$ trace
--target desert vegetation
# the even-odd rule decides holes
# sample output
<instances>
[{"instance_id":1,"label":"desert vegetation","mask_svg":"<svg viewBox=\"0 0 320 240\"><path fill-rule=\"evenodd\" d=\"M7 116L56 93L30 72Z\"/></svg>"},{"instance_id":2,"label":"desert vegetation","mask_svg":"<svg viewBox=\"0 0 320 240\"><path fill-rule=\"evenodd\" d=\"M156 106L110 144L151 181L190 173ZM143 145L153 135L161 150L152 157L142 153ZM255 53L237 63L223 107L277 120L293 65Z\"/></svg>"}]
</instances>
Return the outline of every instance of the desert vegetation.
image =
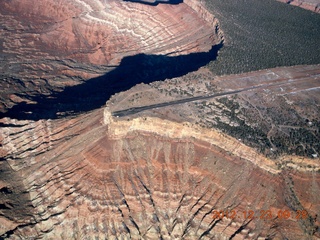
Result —
<instances>
[{"instance_id":1,"label":"desert vegetation","mask_svg":"<svg viewBox=\"0 0 320 240\"><path fill-rule=\"evenodd\" d=\"M215 128L237 139L241 142L256 149L267 156L273 158L288 154L292 155L305 156L315 159L319 157L320 149L320 137L319 133L320 121L318 114L318 100L310 97L317 92L309 91L302 95L289 94L284 91L300 86L297 81L297 85L288 87L268 88L220 97L200 99L195 101L187 101L183 104L166 105L165 109L157 108L145 114L153 116L169 118L175 121L187 122L187 121L195 123L204 128ZM235 76L236 81L232 82L232 78L214 76L210 71L202 69L196 72L192 72L182 77L153 82L148 85L141 84L126 93L118 95L116 102L120 100L122 106L137 107L165 102L169 103L178 100L193 99L202 96L207 96L228 91L234 87L244 87L246 83L276 81L280 74L282 70L272 72L268 71L264 75L260 76L255 73L249 78L246 74ZM301 74L296 71L292 76ZM306 71L305 66L300 69ZM115 111L122 110L116 107ZM225 83L227 88L222 87Z\"/></svg>"},{"instance_id":2,"label":"desert vegetation","mask_svg":"<svg viewBox=\"0 0 320 240\"><path fill-rule=\"evenodd\" d=\"M257 149L262 153L269 157L275 158L283 154L306 156L313 158L317 158L320 151L320 134L319 136L320 123L319 119L306 120L294 109L284 105L279 108L266 108L262 119L260 115L262 111L258 109L246 107L250 105L249 102L244 102L238 97L234 96L232 97L225 97L219 98L214 101L204 101L195 103L195 107L199 109L199 120L197 123L203 127L212 128L217 128L226 133L236 138L246 144ZM277 111L280 111L284 114L276 114Z\"/></svg>"},{"instance_id":3,"label":"desert vegetation","mask_svg":"<svg viewBox=\"0 0 320 240\"><path fill-rule=\"evenodd\" d=\"M219 75L224 74L238 73L281 66L287 66L303 64L315 64L320 63L320 47L319 43L320 35L320 15L318 14L277 2L273 0L258 1L252 0L241 1L223 0L215 0L211 1L207 0L205 2L208 9L219 19L225 39L224 46L219 52L218 61L212 61L208 65L212 72Z\"/></svg>"}]
</instances>

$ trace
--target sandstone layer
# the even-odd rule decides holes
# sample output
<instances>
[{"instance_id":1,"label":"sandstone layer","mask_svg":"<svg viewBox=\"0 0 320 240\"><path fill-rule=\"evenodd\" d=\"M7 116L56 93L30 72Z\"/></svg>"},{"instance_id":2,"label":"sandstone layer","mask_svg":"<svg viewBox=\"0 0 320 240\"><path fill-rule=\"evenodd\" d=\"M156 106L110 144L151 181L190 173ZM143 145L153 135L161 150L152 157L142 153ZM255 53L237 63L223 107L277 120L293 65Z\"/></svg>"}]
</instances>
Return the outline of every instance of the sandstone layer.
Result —
<instances>
[{"instance_id":1,"label":"sandstone layer","mask_svg":"<svg viewBox=\"0 0 320 240\"><path fill-rule=\"evenodd\" d=\"M308 10L313 11L317 13L320 13L320 1L318 0L278 0L278 1L293 5L293 6L297 6Z\"/></svg>"},{"instance_id":2,"label":"sandstone layer","mask_svg":"<svg viewBox=\"0 0 320 240\"><path fill-rule=\"evenodd\" d=\"M9 239L30 238L61 239L257 239L319 239L319 219L320 207L318 199L320 186L319 160L286 155L275 159L270 159L237 139L215 129L192 123L191 118L178 117L186 102L171 112L171 106L155 108L132 115L117 117L119 107L128 105L133 95L135 110L152 97L158 102L166 97L159 97L161 83L154 83L151 87L140 85L125 93L117 95L108 102L108 106L73 118L33 121L5 118L1 119L1 173L0 178L1 236ZM186 82L186 86L198 91L202 85L211 89L223 88L231 90L236 84L247 87L258 83L258 88L248 90L247 94L240 93L243 98L261 91L269 91L269 98L280 93L282 87L287 96L318 91L319 86L310 88L317 74L317 66L276 69L229 77L221 77L215 80L205 79L196 86ZM237 214L214 218L214 211L228 211ZM165 81L167 89L178 79ZM186 76L192 80L192 74L205 75L203 70ZM286 218L280 214L285 211L289 214ZM138 90L145 93L140 99ZM253 219L248 216L249 212L255 215ZM195 110L189 115L196 115Z\"/></svg>"},{"instance_id":3,"label":"sandstone layer","mask_svg":"<svg viewBox=\"0 0 320 240\"><path fill-rule=\"evenodd\" d=\"M131 2L113 0L109 1L95 0L73 1L66 0L60 1L26 1L16 0L12 1L4 0L1 5L0 13L1 65L1 92L0 111L3 112L20 102L32 103L31 96L40 95L49 95L66 87L78 84L88 79L103 75L118 66L124 57L131 56L142 53L147 54L173 56L202 52L207 52L215 45L221 42L222 38L221 34L218 30L218 22L211 14L206 11L198 1L192 0L176 5L162 4L154 6Z\"/></svg>"}]
</instances>

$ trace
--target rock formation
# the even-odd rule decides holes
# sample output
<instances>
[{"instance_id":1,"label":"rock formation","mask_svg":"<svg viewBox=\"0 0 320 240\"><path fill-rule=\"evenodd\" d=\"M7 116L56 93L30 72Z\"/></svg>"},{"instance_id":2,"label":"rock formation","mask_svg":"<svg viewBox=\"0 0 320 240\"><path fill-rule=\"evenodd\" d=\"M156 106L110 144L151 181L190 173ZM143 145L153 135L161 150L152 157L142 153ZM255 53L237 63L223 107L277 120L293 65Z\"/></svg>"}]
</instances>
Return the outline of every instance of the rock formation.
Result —
<instances>
[{"instance_id":1,"label":"rock formation","mask_svg":"<svg viewBox=\"0 0 320 240\"><path fill-rule=\"evenodd\" d=\"M224 40L217 20L197 0L173 1L136 0L144 3L129 1L68 0L42 1L3 0L0 10L1 40L0 127L0 239L309 239L320 238L319 204L320 175L319 157L319 65L271 69L237 75L216 77L205 67L198 70L201 59L205 58ZM99 93L111 94L108 88L126 89L122 86L146 80L153 83L138 85L124 92L113 95L103 108L87 107L98 98L95 94L101 86L101 80L111 80L110 85L105 85ZM185 73L183 61L193 62L197 71L164 81L151 82L164 72ZM151 71L156 78L149 79ZM47 109L44 115L38 109ZM72 115L67 112L78 108ZM130 65L135 60L141 64Z\"/></svg>"},{"instance_id":2,"label":"rock formation","mask_svg":"<svg viewBox=\"0 0 320 240\"><path fill-rule=\"evenodd\" d=\"M305 9L313 11L317 13L320 13L320 1L318 0L278 0L278 1L293 5L293 6L297 6Z\"/></svg>"},{"instance_id":3,"label":"rock formation","mask_svg":"<svg viewBox=\"0 0 320 240\"><path fill-rule=\"evenodd\" d=\"M319 65L300 66L262 70L258 72L247 73L238 75L220 76L214 76L207 68L170 80L154 82L148 85L140 84L127 91L123 92L111 97L109 106L114 115L127 117L148 116L163 117L180 122L186 121L198 124L203 127L220 129L270 157L275 157L285 154L313 157L319 155L320 149L319 139L320 113L319 75L320 71Z\"/></svg>"},{"instance_id":4,"label":"rock formation","mask_svg":"<svg viewBox=\"0 0 320 240\"><path fill-rule=\"evenodd\" d=\"M116 0L106 1L93 0L75 1L36 1L6 0L1 3L0 16L0 23L1 27L0 38L2 42L1 55L1 82L0 88L5 90L1 93L0 110L2 112L20 102L33 103L29 96L42 95L49 95L54 91L60 91L64 87L78 84L88 79L102 75L111 70L120 63L123 58L141 53L158 55L175 56L198 52L208 52L212 46L221 42L222 37L218 29L218 21L210 14L195 0L191 0L177 5L161 4L154 6Z\"/></svg>"},{"instance_id":5,"label":"rock formation","mask_svg":"<svg viewBox=\"0 0 320 240\"><path fill-rule=\"evenodd\" d=\"M6 160L1 162L0 189L1 223L0 234L10 239L27 238L66 239L120 239L199 239L255 239L259 238L286 239L311 239L319 236L319 218L320 206L318 201L320 177L318 161L288 155L275 160L269 159L254 149L247 146L241 141L212 128L205 128L193 123L179 120L179 112L169 114L171 106L155 109L158 113L158 117L152 114L153 110L148 110L137 116L119 117L113 116L117 107L126 106L124 96L130 97L137 93L137 89L132 89L133 95L129 92L117 95L107 103L108 107L70 118L52 120L26 121L3 118L1 122L1 157ZM270 94L278 94L277 88L282 87L289 95L297 85L293 79L292 84L277 85L281 79L272 80L272 71L263 71L240 76L220 78L218 88L228 88L236 82L241 82L241 87L247 87L254 83L259 83L261 89L268 81ZM313 80L312 67L303 72L294 68L278 69L273 71L288 76L295 76L299 73L300 79L309 78ZM301 92L312 92L311 88L306 88L307 81L302 81ZM259 92L259 88L250 90L243 97ZM174 119L176 114L176 121L163 119L161 112L167 111L166 119ZM223 211L224 216L214 216L215 211ZM204 78L204 85L208 86L214 83ZM149 96L154 96L159 102L157 95L151 92ZM170 90L170 85L170 81L165 83Z\"/></svg>"}]
</instances>

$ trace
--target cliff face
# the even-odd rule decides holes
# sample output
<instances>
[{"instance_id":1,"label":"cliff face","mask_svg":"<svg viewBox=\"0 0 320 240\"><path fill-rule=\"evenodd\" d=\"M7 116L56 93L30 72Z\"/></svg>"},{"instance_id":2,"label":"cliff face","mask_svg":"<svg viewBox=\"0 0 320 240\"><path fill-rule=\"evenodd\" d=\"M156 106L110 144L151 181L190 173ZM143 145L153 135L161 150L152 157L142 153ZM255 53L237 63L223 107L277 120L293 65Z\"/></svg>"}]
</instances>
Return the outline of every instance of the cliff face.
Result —
<instances>
[{"instance_id":1,"label":"cliff face","mask_svg":"<svg viewBox=\"0 0 320 240\"><path fill-rule=\"evenodd\" d=\"M1 235L10 239L42 237L60 239L117 239L121 238L140 239L194 239L200 237L204 239L224 239L229 238L240 239L273 238L304 239L316 234L316 227L319 223L316 216L319 212L318 192L320 179L319 170L295 170L285 167L281 170L276 164L235 139L213 129L209 130L187 123L178 123L152 117L144 117L126 120L111 117L109 110L100 109L71 119L32 122L2 119L1 144L1 152L6 161L2 161L0 167L2 172L0 201L1 205ZM278 216L279 211L287 211L291 215L286 219ZM214 211L221 211L228 216L214 217ZM265 216L266 211L270 211L270 217ZM300 216L300 210L305 214Z\"/></svg>"},{"instance_id":2,"label":"cliff face","mask_svg":"<svg viewBox=\"0 0 320 240\"><path fill-rule=\"evenodd\" d=\"M61 91L64 87L78 84L88 79L102 75L110 71L119 64L124 57L131 56L143 53L157 55L174 56L202 52L207 52L215 45L221 43L221 34L218 30L216 20L195 1L189 1L194 4L181 3L177 5L161 4L154 6L131 2L121 1L100 1L96 0L86 1L43 1L39 3L35 1L4 0L0 12L0 25L2 30L0 34L1 44L1 88L4 89L1 95L0 110L2 112L20 102L33 103L29 96L44 95L49 95L54 91Z\"/></svg>"},{"instance_id":3,"label":"cliff face","mask_svg":"<svg viewBox=\"0 0 320 240\"><path fill-rule=\"evenodd\" d=\"M217 128L259 151L267 156L275 159L284 154L295 155L303 157L315 158L319 157L320 147L319 141L320 111L319 76L320 70L318 65L269 69L236 75L221 76L217 77L205 68L181 77L155 82L148 85L140 84L127 91L112 96L108 104L110 109L116 116L128 118L147 116L154 116L180 122L187 121L208 128Z\"/></svg>"},{"instance_id":4,"label":"cliff face","mask_svg":"<svg viewBox=\"0 0 320 240\"><path fill-rule=\"evenodd\" d=\"M40 6L34 9L34 2L30 1L26 2L17 0L13 1L5 1L1 12L3 19L2 23L4 30L1 34L9 38L3 38L4 52L8 54L17 54L22 57L28 51L28 59L38 59L44 56L60 57L62 59L72 59L88 63L117 65L124 56L134 55L138 53L167 54L171 55L207 51L220 39L215 38L213 17L209 23L201 17L204 10L199 14L191 9L188 4L151 6L136 3L121 1L108 1L104 2L96 1L65 1L63 7L61 2L42 2ZM195 1L196 6L200 5ZM203 9L198 6L198 10Z\"/></svg>"}]
</instances>

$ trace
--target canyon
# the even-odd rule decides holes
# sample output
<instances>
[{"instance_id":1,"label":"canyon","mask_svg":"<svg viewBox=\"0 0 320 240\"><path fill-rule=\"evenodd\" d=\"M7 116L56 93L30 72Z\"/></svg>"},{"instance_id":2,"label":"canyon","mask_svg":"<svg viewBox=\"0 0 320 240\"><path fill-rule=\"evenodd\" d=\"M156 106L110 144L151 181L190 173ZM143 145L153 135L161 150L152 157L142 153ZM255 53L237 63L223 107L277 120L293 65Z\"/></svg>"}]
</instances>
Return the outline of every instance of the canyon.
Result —
<instances>
[{"instance_id":1,"label":"canyon","mask_svg":"<svg viewBox=\"0 0 320 240\"><path fill-rule=\"evenodd\" d=\"M319 162L315 159L293 155L283 155L273 160L240 140L215 128L203 126L181 115L185 107L191 109L188 103L178 108L170 106L153 109L122 117L113 116L120 107L138 107L138 103L163 100L146 85L139 85L134 88L111 98L106 107L73 117L51 120L20 120L5 118L1 119L2 131L0 136L2 141L1 154L7 160L1 162L1 234L11 239L24 238L94 239L200 239L311 239L319 237L319 215L320 207L318 199L320 170ZM286 68L222 77L210 82L228 88L241 81L242 87L258 82L262 85L268 82L269 88L264 87L241 93L242 99L268 88L268 98L278 94L280 85L294 107L300 99L290 98L298 88L300 92L319 96L319 88L313 88L308 81L316 83L313 76L318 76L319 66ZM299 77L292 81L270 78L273 72ZM213 211L228 211L237 213L235 217L213 217ZM154 84L160 89L158 84L177 86L174 79ZM252 219L243 214L252 211L256 217ZM280 212L289 211L290 216L284 219ZM319 116L319 107L314 106L314 116ZM147 99L130 101L139 95ZM267 211L272 212L268 218L262 214ZM276 85L281 80L287 84ZM195 110L187 115L197 115ZM306 215L298 214L305 210ZM221 118L228 116L222 113Z\"/></svg>"},{"instance_id":2,"label":"canyon","mask_svg":"<svg viewBox=\"0 0 320 240\"><path fill-rule=\"evenodd\" d=\"M241 11L231 15L225 11L232 2L208 1L187 0L183 1L160 0L115 1L82 0L37 1L5 0L0 9L0 52L0 239L320 239L320 166L319 162L320 146L320 61L316 44L319 31L313 27L300 31L305 23L295 27L283 26L286 30L291 29L299 44L305 36L312 36L302 47L292 44L291 48L308 50L298 52L265 42L265 35L258 36L253 49L263 43L258 56L273 48L272 53L288 59L295 55L300 62L289 62L287 67L276 62L259 64L252 69L243 67L242 57L255 56L254 51L242 55L232 49L242 49L237 39L251 41L256 31L238 17ZM307 16L316 23L319 19L317 14L296 8L290 17ZM275 2L280 10L290 6L273 1L266 1L258 7ZM230 63L223 74L216 74ZM243 38L242 32L247 32L247 38ZM232 25L240 30L233 32Z\"/></svg>"},{"instance_id":3,"label":"canyon","mask_svg":"<svg viewBox=\"0 0 320 240\"><path fill-rule=\"evenodd\" d=\"M73 86L81 83L88 79L103 75L118 66L123 58L141 53L148 54L171 56L183 55L191 53L208 52L212 47L222 41L222 36L218 29L218 21L196 1L190 1L177 5L165 5L161 4L154 6L122 1L51 1L44 1L40 4L35 1L15 1L4 1L0 10L1 38L1 86L0 112L4 112L8 109L21 102L32 103L31 97L41 94L47 96L60 91L67 86Z\"/></svg>"}]
</instances>

